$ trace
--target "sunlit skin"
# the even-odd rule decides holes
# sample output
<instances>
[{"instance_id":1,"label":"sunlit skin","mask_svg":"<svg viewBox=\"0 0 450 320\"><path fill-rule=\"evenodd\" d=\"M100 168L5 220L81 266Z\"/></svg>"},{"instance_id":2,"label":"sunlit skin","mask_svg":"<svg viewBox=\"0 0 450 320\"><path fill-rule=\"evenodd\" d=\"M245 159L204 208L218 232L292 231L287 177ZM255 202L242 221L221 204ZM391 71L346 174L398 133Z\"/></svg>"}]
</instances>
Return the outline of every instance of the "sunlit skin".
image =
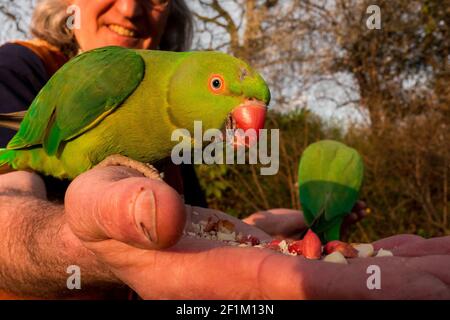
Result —
<instances>
[{"instance_id":1,"label":"sunlit skin","mask_svg":"<svg viewBox=\"0 0 450 320\"><path fill-rule=\"evenodd\" d=\"M150 223L154 214L158 222L155 232L160 240L159 246L178 238L179 226L206 219L211 214L211 210L187 206L185 211L182 200L176 192L160 182L143 178L133 169L110 167L94 169L78 177L71 185L66 196L66 218L73 231L86 247L95 252L97 257L107 263L116 276L129 285L144 298L219 299L253 299L270 298L274 299L331 298L450 298L450 275L447 270L450 263L450 236L428 240L412 235L401 235L374 242L375 249L383 248L392 250L394 257L353 259L346 265L307 260L302 257L286 256L267 249L229 247L219 242L184 237L173 247L163 250L147 250L156 248L130 220L143 219L144 223ZM240 232L257 236L262 240L270 240L270 236L262 231L218 211L214 211L215 216L233 221ZM377 263L382 273L382 290L368 290L366 283L368 277L367 266ZM155 202L143 201L131 212L129 204L143 190L154 195ZM115 224L103 223L120 214ZM272 218L274 223L280 223L276 218Z\"/></svg>"},{"instance_id":2,"label":"sunlit skin","mask_svg":"<svg viewBox=\"0 0 450 320\"><path fill-rule=\"evenodd\" d=\"M308 261L301 257L286 256L270 250L229 247L220 242L181 237L182 229L192 221L205 220L211 215L233 221L238 231L268 240L274 235L291 236L305 228L302 216L298 211L283 209L263 211L246 218L245 223L216 210L186 207L177 192L165 183L145 178L137 170L116 166L104 168L95 168L77 177L67 191L63 208L58 209L57 229L58 235L38 253L44 257L54 257L57 245L63 244L65 255L72 257L70 261L80 261L94 269L98 258L108 266L119 282L123 282L131 287L143 298L226 299L265 298L280 299L323 298L450 298L450 236L426 240L418 236L402 235L378 241L374 244L376 248L391 249L395 257L353 259L348 266L318 261ZM81 8L81 29L75 31L75 35L83 51L107 45L116 45L134 48L156 48L164 29L170 3L157 7L149 6L150 0L72 0ZM13 190L21 195L26 194L27 208L37 201L46 200L45 184L36 174L20 171L0 175L0 190ZM375 263L380 267L382 272L382 290L367 290L367 265ZM143 221L145 225L156 225L150 234L158 241L151 242L138 226L137 221ZM122 36L110 28L111 23L136 32L133 36ZM87 254L79 248L86 248L92 251ZM45 236L47 228L38 233ZM174 242L175 246L161 250ZM26 258L21 266L26 266Z\"/></svg>"},{"instance_id":3,"label":"sunlit skin","mask_svg":"<svg viewBox=\"0 0 450 320\"><path fill-rule=\"evenodd\" d=\"M75 37L82 51L86 51L100 47L113 45L139 49L157 49L166 24L170 6L170 0L70 0L69 4L75 5L80 8L80 28L74 28Z\"/></svg>"},{"instance_id":4,"label":"sunlit skin","mask_svg":"<svg viewBox=\"0 0 450 320\"><path fill-rule=\"evenodd\" d=\"M77 177L67 191L64 212L61 216L61 224L58 228L66 252L81 252L77 248L84 246L95 253L95 257L107 264L117 278L129 285L143 298L176 299L247 299L251 298L294 299L308 298L319 299L365 299L369 298L388 299L450 299L450 236L430 239L412 235L400 235L380 240L374 243L376 249L382 248L392 250L394 257L351 259L348 265L306 260L301 257L286 256L271 250L229 247L220 242L195 239L188 237L183 238L173 247L163 250L151 250L156 248L135 224L136 219L143 219L146 224L156 215L159 244L163 246L179 238L181 227L190 222L205 218L211 214L211 210L184 206L178 194L166 184L145 178L138 172L124 167L94 168ZM18 192L26 193L30 199L45 199L46 195L44 183L36 174L22 171L1 175L0 189L14 185ZM368 290L367 285L367 267L374 264L379 265L381 272L381 290ZM255 235L267 241L271 236L234 218L237 230ZM136 201L136 195L143 190L154 195L155 201ZM218 211L213 211L218 218L234 219ZM93 259L90 254L88 258L78 257L74 259Z\"/></svg>"},{"instance_id":5,"label":"sunlit skin","mask_svg":"<svg viewBox=\"0 0 450 320\"><path fill-rule=\"evenodd\" d=\"M346 265L306 260L301 257L286 256L268 249L230 247L217 241L209 241L188 237L180 238L183 227L191 221L203 220L212 214L223 219L232 220L237 230L245 234L252 234L263 240L270 240L270 236L262 231L218 211L186 206L176 191L163 182L149 179L133 169L115 166L104 168L95 168L77 177L69 187L58 227L60 240L64 245L65 254L73 255L75 261L95 258L90 254L85 257L78 256L81 247L86 247L111 269L116 277L131 287L143 298L224 299L273 299L382 298L403 299L407 298L450 299L450 275L448 271L450 263L450 236L427 240L413 235L401 235L374 242L376 248L391 249L395 257L353 259ZM13 186L18 193L27 194L28 199L46 199L45 184L36 174L22 171L1 175L0 190ZM382 273L382 290L368 290L366 284L368 276L367 267L372 264L378 265ZM150 242L135 221L142 221L147 225L156 220L156 227L152 233L159 239L157 243ZM276 225L283 225L290 213L271 215L271 222ZM144 192L148 195L139 202L137 195ZM170 249L154 250L178 242Z\"/></svg>"}]
</instances>

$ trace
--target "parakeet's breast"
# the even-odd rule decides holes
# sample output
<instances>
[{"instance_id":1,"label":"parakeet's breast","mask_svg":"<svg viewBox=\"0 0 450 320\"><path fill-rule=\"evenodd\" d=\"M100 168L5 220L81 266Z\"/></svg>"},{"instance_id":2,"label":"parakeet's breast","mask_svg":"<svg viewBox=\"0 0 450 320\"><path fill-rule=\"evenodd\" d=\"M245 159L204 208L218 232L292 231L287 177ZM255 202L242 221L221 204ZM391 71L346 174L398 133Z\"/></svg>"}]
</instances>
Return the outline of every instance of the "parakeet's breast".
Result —
<instances>
[{"instance_id":1,"label":"parakeet's breast","mask_svg":"<svg viewBox=\"0 0 450 320\"><path fill-rule=\"evenodd\" d=\"M181 54L174 53L172 60L159 52L151 51L142 51L146 67L144 76L141 83L131 95L115 110L89 131L67 143L61 155L61 160L70 168L78 168L78 164L71 160L72 155L77 152L85 155L93 166L112 154L120 154L142 162L152 163L169 156L174 144L171 140L171 134L176 127L171 123L167 110L167 87L173 70L176 66L176 57ZM85 171L86 167L81 169Z\"/></svg>"}]
</instances>

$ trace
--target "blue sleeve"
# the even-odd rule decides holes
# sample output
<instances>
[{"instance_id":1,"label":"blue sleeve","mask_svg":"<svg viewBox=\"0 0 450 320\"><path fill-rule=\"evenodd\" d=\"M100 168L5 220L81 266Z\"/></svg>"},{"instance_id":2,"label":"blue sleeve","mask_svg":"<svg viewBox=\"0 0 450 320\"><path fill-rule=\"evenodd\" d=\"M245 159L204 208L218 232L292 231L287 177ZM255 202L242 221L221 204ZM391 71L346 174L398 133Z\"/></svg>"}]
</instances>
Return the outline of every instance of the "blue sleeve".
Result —
<instances>
[{"instance_id":1,"label":"blue sleeve","mask_svg":"<svg viewBox=\"0 0 450 320\"><path fill-rule=\"evenodd\" d=\"M0 47L0 113L6 113L26 110L40 90L48 80L48 76L43 63L39 57L29 48L17 44L9 43ZM0 128L0 147L4 147L16 132L9 129Z\"/></svg>"}]
</instances>

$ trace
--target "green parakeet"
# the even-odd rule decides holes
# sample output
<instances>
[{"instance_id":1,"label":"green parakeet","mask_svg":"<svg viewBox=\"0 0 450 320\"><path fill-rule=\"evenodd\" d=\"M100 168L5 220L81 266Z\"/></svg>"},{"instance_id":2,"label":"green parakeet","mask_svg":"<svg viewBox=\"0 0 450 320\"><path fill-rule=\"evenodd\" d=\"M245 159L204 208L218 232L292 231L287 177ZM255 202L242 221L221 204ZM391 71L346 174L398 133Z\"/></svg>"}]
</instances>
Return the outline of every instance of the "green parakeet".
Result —
<instances>
[{"instance_id":1,"label":"green parakeet","mask_svg":"<svg viewBox=\"0 0 450 320\"><path fill-rule=\"evenodd\" d=\"M342 143L330 140L324 140L309 145L304 151L300 161L298 175L300 200L307 224L321 237L322 241L327 241L338 240L340 235L340 229L343 219L351 210L358 198L359 192L363 178L363 162L358 152Z\"/></svg>"},{"instance_id":2,"label":"green parakeet","mask_svg":"<svg viewBox=\"0 0 450 320\"><path fill-rule=\"evenodd\" d=\"M229 127L246 129L253 128L257 130L263 127L266 107L270 99L270 92L263 78L246 63L234 57L218 52L170 52L128 49L120 47L104 47L84 53L72 59L57 71L37 95L25 115L16 134L8 144L6 149L0 149L0 166L6 164L15 169L30 169L59 178L71 179L94 166L110 155L119 154L144 163L152 163L169 156L176 141L171 141L171 133L178 128L188 129L193 136L194 120L202 121L203 130ZM0 116L0 121L10 127L17 118L17 114Z\"/></svg>"}]
</instances>

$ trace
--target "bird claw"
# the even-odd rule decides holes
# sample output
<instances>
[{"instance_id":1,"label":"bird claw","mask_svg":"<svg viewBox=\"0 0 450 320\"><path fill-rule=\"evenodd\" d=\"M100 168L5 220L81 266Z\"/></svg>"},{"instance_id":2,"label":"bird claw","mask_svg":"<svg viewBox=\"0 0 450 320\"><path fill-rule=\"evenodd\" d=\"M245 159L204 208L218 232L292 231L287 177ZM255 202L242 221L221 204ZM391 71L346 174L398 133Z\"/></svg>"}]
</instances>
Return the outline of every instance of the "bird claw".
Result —
<instances>
[{"instance_id":1,"label":"bird claw","mask_svg":"<svg viewBox=\"0 0 450 320\"><path fill-rule=\"evenodd\" d=\"M162 177L158 170L151 165L147 163L143 163L119 154L115 154L107 157L102 161L95 166L98 167L119 166L123 166L134 169L138 171L148 178L162 181Z\"/></svg>"}]
</instances>

